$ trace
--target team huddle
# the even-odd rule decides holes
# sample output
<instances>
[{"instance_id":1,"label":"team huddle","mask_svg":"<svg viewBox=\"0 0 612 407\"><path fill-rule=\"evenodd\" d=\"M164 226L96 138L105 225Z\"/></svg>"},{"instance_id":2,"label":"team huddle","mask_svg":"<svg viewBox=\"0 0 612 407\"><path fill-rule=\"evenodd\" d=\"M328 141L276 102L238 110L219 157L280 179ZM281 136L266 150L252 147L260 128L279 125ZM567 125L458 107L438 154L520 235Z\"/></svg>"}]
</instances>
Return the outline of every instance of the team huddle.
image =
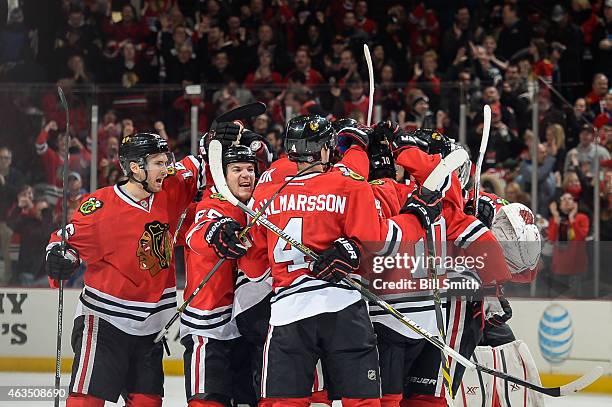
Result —
<instances>
[{"instance_id":1,"label":"team huddle","mask_svg":"<svg viewBox=\"0 0 612 407\"><path fill-rule=\"evenodd\" d=\"M180 309L180 340L184 348L185 389L188 406L331 406L333 400L341 400L343 406L424 406L469 405L462 383L465 367L448 357L421 335L363 292L370 289L397 311L468 359L479 344L500 347L516 342L506 323L512 311L501 290L505 282L529 282L534 279L540 254L540 237L530 209L520 204L510 203L490 193L475 194L469 186L472 164L468 157L431 187L433 175L461 145L433 130L404 131L391 121L367 127L349 119L330 120L314 115L291 118L284 134L284 153L272 163L264 140L237 121L216 122L200 142L200 155L175 162L166 141L157 134L139 133L122 138L119 154L126 180L88 195L66 227L66 250L61 246L62 230L53 235L47 248L47 270L52 286L68 278L85 262L85 286L79 300L72 333L74 359L67 406L101 406L122 396L128 406L162 406L164 376L162 366L165 341L156 338L177 311L174 246L184 245L186 270L185 303ZM398 280L396 267L372 274L373 260L405 253L450 258L480 258L472 267L447 268L423 263L408 272L401 270L402 278L445 282L414 290L374 290L372 279ZM490 385L477 405L506 405ZM499 297L500 313L487 309L484 295ZM517 346L505 348L520 353L516 360L530 360L527 350ZM450 281L473 289L448 291ZM221 182L215 175L215 169L222 169ZM220 148L220 162L216 162L215 149Z\"/></svg>"}]
</instances>

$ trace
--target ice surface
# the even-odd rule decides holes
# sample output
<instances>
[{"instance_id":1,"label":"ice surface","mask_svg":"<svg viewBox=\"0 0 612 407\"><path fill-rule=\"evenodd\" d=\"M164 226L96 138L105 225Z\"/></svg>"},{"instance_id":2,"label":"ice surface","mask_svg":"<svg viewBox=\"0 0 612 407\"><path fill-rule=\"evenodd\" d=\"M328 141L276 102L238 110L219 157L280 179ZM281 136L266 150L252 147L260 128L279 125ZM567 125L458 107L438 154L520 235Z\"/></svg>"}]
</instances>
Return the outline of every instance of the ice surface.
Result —
<instances>
[{"instance_id":1,"label":"ice surface","mask_svg":"<svg viewBox=\"0 0 612 407\"><path fill-rule=\"evenodd\" d=\"M581 394L560 398L554 398L546 397L546 403L547 407L612 407L612 395L603 395ZM52 386L54 383L54 375L51 373L26 373L0 372L0 386ZM176 407L186 406L183 378L178 376L167 376L165 384L165 396L163 406ZM23 407L29 407L48 406L53 404L48 401L44 402L6 401L0 401L0 406ZM70 377L68 375L62 375L62 386L68 386ZM125 404L121 402L117 404L107 402L106 406L122 406ZM341 406L340 402L334 403L334 407ZM65 407L65 402L60 404Z\"/></svg>"}]
</instances>

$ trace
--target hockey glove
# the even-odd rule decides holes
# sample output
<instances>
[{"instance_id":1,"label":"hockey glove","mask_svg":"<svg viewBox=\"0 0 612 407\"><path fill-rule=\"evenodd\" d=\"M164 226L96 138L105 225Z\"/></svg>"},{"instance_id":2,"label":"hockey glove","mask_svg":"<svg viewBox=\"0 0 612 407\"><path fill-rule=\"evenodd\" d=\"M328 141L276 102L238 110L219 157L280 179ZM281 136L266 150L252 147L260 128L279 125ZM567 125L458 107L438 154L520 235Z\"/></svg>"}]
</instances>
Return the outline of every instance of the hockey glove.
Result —
<instances>
[{"instance_id":1,"label":"hockey glove","mask_svg":"<svg viewBox=\"0 0 612 407\"><path fill-rule=\"evenodd\" d=\"M311 264L311 269L315 276L320 279L331 282L336 283L340 281L350 273L355 271L359 268L360 260L360 251L355 241L342 237L335 240L331 247L322 252L317 260Z\"/></svg>"},{"instance_id":2,"label":"hockey glove","mask_svg":"<svg viewBox=\"0 0 612 407\"><path fill-rule=\"evenodd\" d=\"M426 143L420 139L415 137L411 133L407 133L400 130L392 142L392 145L394 153L399 153L403 149L409 147L417 147L423 151L427 152L428 147Z\"/></svg>"},{"instance_id":3,"label":"hockey glove","mask_svg":"<svg viewBox=\"0 0 612 407\"><path fill-rule=\"evenodd\" d=\"M490 229L495 215L495 207L493 203L489 200L480 198L478 201L478 213L477 217L486 227ZM474 215L474 199L470 199L465 205L464 212L469 215Z\"/></svg>"},{"instance_id":4,"label":"hockey glove","mask_svg":"<svg viewBox=\"0 0 612 407\"><path fill-rule=\"evenodd\" d=\"M424 229L429 228L431 224L435 223L440 217L442 209L442 196L440 191L432 191L421 186L419 189L415 190L411 196L407 200L399 213L409 213L415 215L419 220Z\"/></svg>"},{"instance_id":5,"label":"hockey glove","mask_svg":"<svg viewBox=\"0 0 612 407\"><path fill-rule=\"evenodd\" d=\"M495 327L503 326L502 325L512 318L512 310L510 305L508 301L505 297L498 297L499 302L501 306L503 313L501 314L496 312L492 314L486 318L486 324Z\"/></svg>"},{"instance_id":6,"label":"hockey glove","mask_svg":"<svg viewBox=\"0 0 612 407\"><path fill-rule=\"evenodd\" d=\"M432 129L418 129L406 134L406 136L413 139L413 140L420 149L428 154L440 154L445 158L451 151L451 140L446 136Z\"/></svg>"},{"instance_id":7,"label":"hockey glove","mask_svg":"<svg viewBox=\"0 0 612 407\"><path fill-rule=\"evenodd\" d=\"M66 244L66 252L63 251L60 244L56 244L47 251L46 256L45 270L50 278L57 281L70 279L80 266L80 259L78 251L70 245Z\"/></svg>"},{"instance_id":8,"label":"hockey glove","mask_svg":"<svg viewBox=\"0 0 612 407\"><path fill-rule=\"evenodd\" d=\"M238 142L241 133L243 128L244 127L237 122L222 122L216 124L214 128L211 128L209 132L211 135L211 140L218 140L224 146L228 146Z\"/></svg>"},{"instance_id":9,"label":"hockey glove","mask_svg":"<svg viewBox=\"0 0 612 407\"><path fill-rule=\"evenodd\" d=\"M356 145L360 146L365 150L367 149L369 142L369 135L372 130L364 126L358 126L354 127L346 127L341 130L338 134L338 147L341 153L343 153L352 145Z\"/></svg>"},{"instance_id":10,"label":"hockey glove","mask_svg":"<svg viewBox=\"0 0 612 407\"><path fill-rule=\"evenodd\" d=\"M218 257L233 260L237 259L246 254L247 248L239 238L238 234L242 229L241 225L230 217L223 217L213 222L212 220L205 233L205 239L209 246L213 248Z\"/></svg>"}]
</instances>

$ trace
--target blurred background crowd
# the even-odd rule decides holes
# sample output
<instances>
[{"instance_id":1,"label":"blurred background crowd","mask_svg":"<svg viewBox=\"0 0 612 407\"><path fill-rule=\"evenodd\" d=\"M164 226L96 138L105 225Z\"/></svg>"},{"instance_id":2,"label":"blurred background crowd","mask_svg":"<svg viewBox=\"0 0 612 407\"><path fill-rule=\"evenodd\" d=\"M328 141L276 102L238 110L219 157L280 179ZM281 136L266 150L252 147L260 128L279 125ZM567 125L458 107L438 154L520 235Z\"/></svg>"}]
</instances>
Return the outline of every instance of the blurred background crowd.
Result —
<instances>
[{"instance_id":1,"label":"blurred background crowd","mask_svg":"<svg viewBox=\"0 0 612 407\"><path fill-rule=\"evenodd\" d=\"M423 127L434 128L465 143L475 159L483 127L482 106L489 103L493 113L491 133L482 179L485 188L505 198L534 208L547 241L538 294L586 296L611 295L596 287L612 282L612 269L594 273L595 263L605 265L606 255L593 259L591 240L612 241L612 101L609 79L612 72L612 0L511 0L431 1L295 0L1 0L0 5L0 253L0 285L46 285L43 268L45 243L61 217L62 151L70 149L69 206L73 211L90 188L114 184L121 176L118 160L119 139L135 131L154 130L169 140L178 160L191 150L191 129L204 133L214 117L238 105L257 100L267 103L268 111L248 124L254 131L265 136L276 155L281 153L284 122L296 114L316 113L332 117L352 117L364 123L368 106L368 78L362 47L367 42L372 54L376 90L374 96L375 120L394 120L407 130ZM61 139L67 120L57 97L56 86L62 86L70 104L70 146ZM533 179L537 179L537 199L531 196Z\"/></svg>"}]
</instances>

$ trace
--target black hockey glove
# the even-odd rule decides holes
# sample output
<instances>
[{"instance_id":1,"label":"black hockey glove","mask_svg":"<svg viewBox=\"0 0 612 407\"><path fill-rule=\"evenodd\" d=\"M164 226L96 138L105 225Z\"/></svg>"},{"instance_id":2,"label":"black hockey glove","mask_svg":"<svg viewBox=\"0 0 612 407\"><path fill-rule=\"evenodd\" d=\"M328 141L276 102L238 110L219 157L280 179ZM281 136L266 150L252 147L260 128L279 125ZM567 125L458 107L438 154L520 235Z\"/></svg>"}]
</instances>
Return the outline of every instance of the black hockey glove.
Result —
<instances>
[{"instance_id":1,"label":"black hockey glove","mask_svg":"<svg viewBox=\"0 0 612 407\"><path fill-rule=\"evenodd\" d=\"M45 270L50 278L57 281L70 279L80 266L80 259L78 251L70 245L66 244L66 253L64 254L60 244L56 244L47 251L46 256Z\"/></svg>"},{"instance_id":2,"label":"black hockey glove","mask_svg":"<svg viewBox=\"0 0 612 407\"><path fill-rule=\"evenodd\" d=\"M241 132L244 127L235 122L222 122L216 124L209 132L212 140L216 140L220 141L223 146L228 146L233 144L238 141Z\"/></svg>"},{"instance_id":3,"label":"black hockey glove","mask_svg":"<svg viewBox=\"0 0 612 407\"><path fill-rule=\"evenodd\" d=\"M396 138L400 137L404 132L399 126L399 124L390 120L380 122L373 127L373 131L371 137L371 142L379 142L386 141L390 144L394 142Z\"/></svg>"},{"instance_id":4,"label":"black hockey glove","mask_svg":"<svg viewBox=\"0 0 612 407\"><path fill-rule=\"evenodd\" d=\"M440 191L432 191L424 187L420 187L411 194L399 213L409 213L415 215L419 220L423 228L429 228L431 224L438 220L441 214L442 208L442 196Z\"/></svg>"},{"instance_id":5,"label":"black hockey glove","mask_svg":"<svg viewBox=\"0 0 612 407\"><path fill-rule=\"evenodd\" d=\"M400 130L399 134L393 139L392 144L393 149L394 153L397 153L403 149L407 147L417 147L423 151L427 152L428 148L427 144L419 138L415 137L410 133L407 133Z\"/></svg>"},{"instance_id":6,"label":"black hockey glove","mask_svg":"<svg viewBox=\"0 0 612 407\"><path fill-rule=\"evenodd\" d=\"M477 218L488 228L490 229L495 215L495 204L488 199L484 199L481 196L478 201L478 214ZM464 210L465 213L473 216L475 212L474 209L474 199L470 199L466 204Z\"/></svg>"},{"instance_id":7,"label":"black hockey glove","mask_svg":"<svg viewBox=\"0 0 612 407\"><path fill-rule=\"evenodd\" d=\"M428 154L440 154L445 158L451 151L451 140L446 136L432 129L417 129L408 133L404 137L411 140L415 145Z\"/></svg>"},{"instance_id":8,"label":"black hockey glove","mask_svg":"<svg viewBox=\"0 0 612 407\"><path fill-rule=\"evenodd\" d=\"M359 126L355 127L347 127L343 129L338 134L338 146L341 152L345 151L352 145L356 145L360 146L365 150L367 149L369 142L369 135L372 130L364 126Z\"/></svg>"},{"instance_id":9,"label":"black hockey glove","mask_svg":"<svg viewBox=\"0 0 612 407\"><path fill-rule=\"evenodd\" d=\"M492 314L486 318L486 324L495 327L503 326L502 325L512 318L512 309L508 301L505 297L498 297L498 299L502 308L503 314L495 313Z\"/></svg>"},{"instance_id":10,"label":"black hockey glove","mask_svg":"<svg viewBox=\"0 0 612 407\"><path fill-rule=\"evenodd\" d=\"M215 221L211 221L205 233L205 240L214 250L218 257L233 260L237 259L246 254L247 248L239 238L238 234L242 229L241 225L230 217L222 217Z\"/></svg>"},{"instance_id":11,"label":"black hockey glove","mask_svg":"<svg viewBox=\"0 0 612 407\"><path fill-rule=\"evenodd\" d=\"M315 276L320 279L336 283L340 281L351 272L355 272L359 267L360 261L360 251L355 241L342 237L335 240L331 247L322 252L317 260L311 264L311 269Z\"/></svg>"}]
</instances>

